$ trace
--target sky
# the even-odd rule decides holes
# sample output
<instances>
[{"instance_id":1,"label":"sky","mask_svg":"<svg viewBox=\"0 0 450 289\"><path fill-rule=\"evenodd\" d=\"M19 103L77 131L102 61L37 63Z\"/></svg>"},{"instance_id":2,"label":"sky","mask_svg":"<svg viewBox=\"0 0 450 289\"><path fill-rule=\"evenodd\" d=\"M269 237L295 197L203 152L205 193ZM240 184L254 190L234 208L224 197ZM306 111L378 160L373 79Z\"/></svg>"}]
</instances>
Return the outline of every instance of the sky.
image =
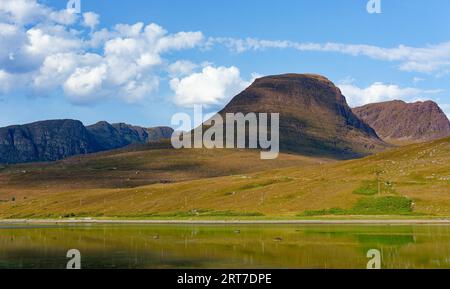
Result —
<instances>
[{"instance_id":1,"label":"sky","mask_svg":"<svg viewBox=\"0 0 450 289\"><path fill-rule=\"evenodd\" d=\"M122 122L148 127L160 125L171 125L171 117L178 112L192 112L193 105L203 105L206 112L215 112L258 77L286 73L315 73L324 75L339 86L351 107L398 98L410 102L433 100L450 116L450 5L449 0L380 0L382 13L370 13L367 9L368 0L271 0L232 0L222 1L200 0L132 0L122 1L100 0L80 0L80 10L67 8L68 0L0 0L0 126L26 123L48 119L77 119L88 125L103 120L113 123Z\"/></svg>"}]
</instances>

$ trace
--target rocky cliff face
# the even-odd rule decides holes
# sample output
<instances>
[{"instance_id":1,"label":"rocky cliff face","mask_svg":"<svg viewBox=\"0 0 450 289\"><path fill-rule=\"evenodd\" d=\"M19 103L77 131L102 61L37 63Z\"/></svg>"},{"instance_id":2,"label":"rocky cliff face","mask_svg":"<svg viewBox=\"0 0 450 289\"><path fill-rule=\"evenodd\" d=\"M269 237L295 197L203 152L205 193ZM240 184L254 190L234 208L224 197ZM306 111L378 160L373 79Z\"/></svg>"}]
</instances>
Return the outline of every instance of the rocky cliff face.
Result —
<instances>
[{"instance_id":1,"label":"rocky cliff face","mask_svg":"<svg viewBox=\"0 0 450 289\"><path fill-rule=\"evenodd\" d=\"M349 158L362 156L382 150L388 146L377 135L371 127L362 121L352 112L340 90L330 81L323 76L308 74L285 74L287 75L269 76L258 79L249 87L237 96L219 113L223 114L240 112L245 113L255 112L280 113L280 146L282 150L315 155L331 156L338 158Z\"/></svg>"},{"instance_id":2,"label":"rocky cliff face","mask_svg":"<svg viewBox=\"0 0 450 289\"><path fill-rule=\"evenodd\" d=\"M80 121L72 120L50 120L30 124L5 127L0 129L0 163L17 163L59 160L70 156L91 153L124 147L131 144L143 144L148 142L157 141L163 138L169 138L172 132L172 128L151 128L149 129L122 124L109 124L105 122L101 122L86 128Z\"/></svg>"},{"instance_id":3,"label":"rocky cliff face","mask_svg":"<svg viewBox=\"0 0 450 289\"><path fill-rule=\"evenodd\" d=\"M380 103L370 104L353 109L354 113L375 129L379 136L388 142L399 143L417 142L438 139L450 136L450 123L444 112L440 108L437 104L431 101L411 103L396 100Z\"/></svg>"},{"instance_id":4,"label":"rocky cliff face","mask_svg":"<svg viewBox=\"0 0 450 289\"><path fill-rule=\"evenodd\" d=\"M141 143L146 143L146 129L139 127L134 127L130 125L124 124L110 124L104 121L95 124L87 127L88 131L93 135L99 150L106 150L120 148L126 146L130 144Z\"/></svg>"},{"instance_id":5,"label":"rocky cliff face","mask_svg":"<svg viewBox=\"0 0 450 289\"><path fill-rule=\"evenodd\" d=\"M58 160L73 155L90 153L96 151L96 147L92 136L83 125L81 122L72 120L51 120L19 126L12 126L0 129L0 163L17 163L35 161L51 161Z\"/></svg>"}]
</instances>

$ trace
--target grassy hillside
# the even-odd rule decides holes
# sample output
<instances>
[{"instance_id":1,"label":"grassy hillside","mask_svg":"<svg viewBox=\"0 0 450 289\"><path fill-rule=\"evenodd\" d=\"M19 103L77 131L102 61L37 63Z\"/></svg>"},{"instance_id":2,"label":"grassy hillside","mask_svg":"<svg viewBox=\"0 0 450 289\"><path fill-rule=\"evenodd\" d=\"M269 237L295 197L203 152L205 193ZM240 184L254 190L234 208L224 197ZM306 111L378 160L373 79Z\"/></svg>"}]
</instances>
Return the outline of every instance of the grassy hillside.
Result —
<instances>
[{"instance_id":1,"label":"grassy hillside","mask_svg":"<svg viewBox=\"0 0 450 289\"><path fill-rule=\"evenodd\" d=\"M188 149L176 150L165 145L154 147L149 145L89 155L73 157L59 162L16 165L0 167L0 187L15 189L62 189L127 188L158 183L171 183L189 180L253 172L282 167L318 164L329 160L286 154L281 154L279 158L271 162L261 160L258 151L246 150L192 150Z\"/></svg>"},{"instance_id":2,"label":"grassy hillside","mask_svg":"<svg viewBox=\"0 0 450 289\"><path fill-rule=\"evenodd\" d=\"M74 165L63 162L49 166L44 166L32 172L33 177L21 179L12 172L23 167L6 168L1 175L6 187L1 187L0 199L11 198L11 192L16 193L28 191L30 195L20 195L14 202L10 200L0 203L0 217L16 218L23 217L125 217L148 218L211 218L278 217L282 218L313 217L327 215L353 215L450 216L450 138L427 143L417 144L395 149L362 159L332 163L287 155L274 162L260 162L256 151L181 151L124 152L124 154L103 155L99 158L81 158L70 160ZM133 154L149 154L148 165L152 166L160 162L165 164L154 171L161 173L161 178L170 177L175 183L161 182L133 188L104 188L105 178L132 172L125 170ZM45 176L51 179L53 173L65 174L65 179L70 177L67 171L77 172L97 165L111 167L110 158L122 160L113 164L118 168L105 174L98 180L99 188L93 187L97 174L95 170L90 171L93 175L84 187L77 187L76 180L84 181L86 171L80 177L74 173L68 187L61 187L64 181L43 191L42 185L46 183ZM14 190L25 184L35 184L40 191ZM159 161L151 158L152 154L163 155ZM146 172L150 178L155 178L150 167ZM287 167L277 169L281 164ZM129 174L120 178L130 178ZM183 181L184 178L193 180ZM183 163L177 166L178 161Z\"/></svg>"},{"instance_id":3,"label":"grassy hillside","mask_svg":"<svg viewBox=\"0 0 450 289\"><path fill-rule=\"evenodd\" d=\"M88 190L130 188L153 184L167 184L191 180L233 175L268 170L275 168L298 166L311 166L330 161L325 159L319 159L287 154L281 154L277 160L268 162L261 160L259 152L255 150L177 150L171 149L166 145L148 145L101 153L74 157L62 161L51 163L41 163L5 166L0 166L0 205L9 205L14 206L28 200L36 200L45 201L48 195L61 193L70 198L73 191L84 191L89 194Z\"/></svg>"}]
</instances>

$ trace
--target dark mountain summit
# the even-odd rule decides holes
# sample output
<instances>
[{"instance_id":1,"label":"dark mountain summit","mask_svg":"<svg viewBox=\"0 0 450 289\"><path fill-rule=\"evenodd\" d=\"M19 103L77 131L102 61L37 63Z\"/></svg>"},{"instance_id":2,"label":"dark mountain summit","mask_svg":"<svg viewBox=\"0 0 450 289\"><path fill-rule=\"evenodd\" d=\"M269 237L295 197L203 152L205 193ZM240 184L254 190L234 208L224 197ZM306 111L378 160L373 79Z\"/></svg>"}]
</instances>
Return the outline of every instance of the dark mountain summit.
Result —
<instances>
[{"instance_id":1,"label":"dark mountain summit","mask_svg":"<svg viewBox=\"0 0 450 289\"><path fill-rule=\"evenodd\" d=\"M0 129L0 163L17 163L35 161L51 161L61 159L73 155L95 152L96 148L93 137L81 122L73 120L50 120L48 121L38 122L25 125L20 125L6 127Z\"/></svg>"},{"instance_id":2,"label":"dark mountain summit","mask_svg":"<svg viewBox=\"0 0 450 289\"><path fill-rule=\"evenodd\" d=\"M161 127L149 129L122 124L115 124L111 125L105 122L101 122L91 126L85 127L80 121L74 120L50 120L23 125L18 125L0 128L0 163L18 163L44 161L53 161L58 160L75 155L91 153L124 147L131 144L143 144L148 142L157 141L163 138L169 138L172 132L172 128Z\"/></svg>"},{"instance_id":3,"label":"dark mountain summit","mask_svg":"<svg viewBox=\"0 0 450 289\"><path fill-rule=\"evenodd\" d=\"M163 127L145 128L137 126L134 126L123 123L110 124L104 121L102 121L90 126L86 127L90 133L94 136L97 144L101 150L108 150L116 148L120 148L132 144L144 144L170 138L173 132L173 129L169 127Z\"/></svg>"},{"instance_id":4,"label":"dark mountain summit","mask_svg":"<svg viewBox=\"0 0 450 289\"><path fill-rule=\"evenodd\" d=\"M283 75L264 77L256 80L251 86L235 97L219 114L243 112L241 113L280 113L280 146L282 150L308 154L330 156L340 158L349 158L367 155L381 150L387 147L372 128L354 115L341 92L334 84L323 76L310 74L287 74Z\"/></svg>"},{"instance_id":5,"label":"dark mountain summit","mask_svg":"<svg viewBox=\"0 0 450 289\"><path fill-rule=\"evenodd\" d=\"M445 114L435 102L431 101L411 103L407 103L403 101L396 100L380 103L370 104L353 109L353 112L375 129L379 136L389 142L397 143L402 142L416 142L432 140L450 136L450 123Z\"/></svg>"}]
</instances>

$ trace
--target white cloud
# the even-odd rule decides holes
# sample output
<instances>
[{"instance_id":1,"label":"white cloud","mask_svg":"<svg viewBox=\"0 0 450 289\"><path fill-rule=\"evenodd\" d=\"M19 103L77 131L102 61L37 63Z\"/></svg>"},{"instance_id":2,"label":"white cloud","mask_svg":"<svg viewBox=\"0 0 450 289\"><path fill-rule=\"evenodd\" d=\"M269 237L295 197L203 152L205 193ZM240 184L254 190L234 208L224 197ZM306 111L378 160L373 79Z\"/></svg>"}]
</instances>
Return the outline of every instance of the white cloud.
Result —
<instances>
[{"instance_id":1,"label":"white cloud","mask_svg":"<svg viewBox=\"0 0 450 289\"><path fill-rule=\"evenodd\" d=\"M158 42L157 47L157 51L162 53L167 51L174 50L188 49L193 48L200 43L203 39L203 34L200 32L179 32L177 33L166 37L162 37Z\"/></svg>"},{"instance_id":2,"label":"white cloud","mask_svg":"<svg viewBox=\"0 0 450 289\"><path fill-rule=\"evenodd\" d=\"M91 100L92 97L100 92L102 84L106 77L107 68L104 64L100 66L91 68L92 67L77 68L73 74L66 80L64 84L64 88L65 92L77 102L85 102Z\"/></svg>"},{"instance_id":3,"label":"white cloud","mask_svg":"<svg viewBox=\"0 0 450 289\"><path fill-rule=\"evenodd\" d=\"M433 45L428 45L424 47L413 47L402 45L395 47L387 48L370 45L358 44L328 43L306 43L281 40L264 40L253 38L242 39L230 38L209 38L207 46L211 47L215 44L224 45L233 51L240 53L247 51L261 51L269 49L293 49L304 52L311 51L340 53L355 56L366 56L378 60L399 62L399 69L406 71L415 71L428 73L443 70L450 68L450 42L446 42Z\"/></svg>"},{"instance_id":4,"label":"white cloud","mask_svg":"<svg viewBox=\"0 0 450 289\"><path fill-rule=\"evenodd\" d=\"M190 61L186 60L179 60L169 65L168 70L171 76L175 77L179 77L188 75L192 73L198 66L198 65Z\"/></svg>"},{"instance_id":5,"label":"white cloud","mask_svg":"<svg viewBox=\"0 0 450 289\"><path fill-rule=\"evenodd\" d=\"M13 24L4 23L0 23L0 68L6 71L11 73L16 72L22 72L28 70L28 67L37 65L31 60L27 58L26 53L23 48L27 43L27 36L21 27Z\"/></svg>"},{"instance_id":6,"label":"white cloud","mask_svg":"<svg viewBox=\"0 0 450 289\"><path fill-rule=\"evenodd\" d=\"M69 52L74 51L78 51L82 48L83 44L82 40L76 37L70 33L66 31L65 27L59 25L40 27L33 27L27 31L28 43L24 48L30 55L37 56L44 56L51 55L57 53Z\"/></svg>"},{"instance_id":7,"label":"white cloud","mask_svg":"<svg viewBox=\"0 0 450 289\"><path fill-rule=\"evenodd\" d=\"M34 0L2 0L0 3L0 18L14 23L21 24L27 24L32 23L42 17L48 13L48 9L38 3Z\"/></svg>"},{"instance_id":8,"label":"white cloud","mask_svg":"<svg viewBox=\"0 0 450 289\"><path fill-rule=\"evenodd\" d=\"M33 87L39 90L47 89L48 90L57 88L60 84L64 84L69 77L75 72L78 67L94 67L101 64L103 59L100 55L88 53L81 55L69 52L70 53L64 53L54 54L46 57L40 69L33 77Z\"/></svg>"},{"instance_id":9,"label":"white cloud","mask_svg":"<svg viewBox=\"0 0 450 289\"><path fill-rule=\"evenodd\" d=\"M39 3L35 0L2 0L0 3L0 19L16 24L21 25L33 24L37 22L42 22L51 21L60 24L69 25L75 23L78 17L77 14L69 12L65 9L56 11L44 5Z\"/></svg>"},{"instance_id":10,"label":"white cloud","mask_svg":"<svg viewBox=\"0 0 450 289\"><path fill-rule=\"evenodd\" d=\"M54 22L63 25L71 25L75 23L78 19L78 14L70 12L70 11L64 9L64 10L57 11L53 11L49 13L48 14L48 18Z\"/></svg>"},{"instance_id":11,"label":"white cloud","mask_svg":"<svg viewBox=\"0 0 450 289\"><path fill-rule=\"evenodd\" d=\"M135 80L129 82L124 86L120 89L119 93L127 96L124 101L131 103L140 101L146 97L150 93L158 88L159 84L159 78L156 76L149 76L139 81L133 81Z\"/></svg>"},{"instance_id":12,"label":"white cloud","mask_svg":"<svg viewBox=\"0 0 450 289\"><path fill-rule=\"evenodd\" d=\"M344 83L338 85L350 106L353 107L361 106L366 104L392 100L400 100L411 101L418 100L420 96L441 92L438 90L424 90L416 88L407 87L403 88L394 84L385 84L381 82L376 82L365 88L361 88L350 83Z\"/></svg>"},{"instance_id":13,"label":"white cloud","mask_svg":"<svg viewBox=\"0 0 450 289\"><path fill-rule=\"evenodd\" d=\"M199 32L179 32L171 34L160 26L153 23L146 25L140 22L132 25L126 24L117 24L111 29L96 30L100 16L92 12L85 12L82 18L66 10L56 10L39 3L35 0L0 0L0 9L0 67L2 84L0 88L2 92L12 89L11 80L20 77L30 91L42 94L48 94L55 90L61 89L72 102L83 103L98 100L103 97L111 97L133 102L143 100L158 88L161 73L167 73L168 69L165 65L164 54L179 50L194 48L203 41L203 34Z\"/></svg>"},{"instance_id":14,"label":"white cloud","mask_svg":"<svg viewBox=\"0 0 450 289\"><path fill-rule=\"evenodd\" d=\"M181 106L189 107L197 104L205 105L205 106L221 104L241 91L251 83L241 79L239 69L233 66L229 67L216 67L208 66L203 68L201 72L195 73L180 79L176 78L172 79L170 83L172 89L175 93L175 103Z\"/></svg>"},{"instance_id":15,"label":"white cloud","mask_svg":"<svg viewBox=\"0 0 450 289\"><path fill-rule=\"evenodd\" d=\"M85 12L87 13L83 13L83 25L93 30L97 27L100 22L99 20L100 16L98 14L91 12Z\"/></svg>"},{"instance_id":16,"label":"white cloud","mask_svg":"<svg viewBox=\"0 0 450 289\"><path fill-rule=\"evenodd\" d=\"M4 93L9 91L12 87L13 81L13 76L10 74L2 70L0 70L0 93Z\"/></svg>"},{"instance_id":17,"label":"white cloud","mask_svg":"<svg viewBox=\"0 0 450 289\"><path fill-rule=\"evenodd\" d=\"M135 102L143 99L158 88L159 78L155 69L164 63L162 57L163 53L175 50L192 48L204 37L199 32L170 34L161 27L155 24L150 24L146 26L142 23L137 23L133 25L122 24L116 25L112 31L102 30L100 37L97 41L97 45L101 45L104 51L104 55L97 55L101 59L95 64L89 64L85 69L79 69L81 64L76 67L79 71L64 83L65 92L75 101L78 96L81 102L95 99L100 95L108 95L123 99L129 102ZM81 89L73 83L78 80L89 78L93 72L102 72L102 78L95 78L95 86L81 86L88 89ZM77 89L83 93L76 93Z\"/></svg>"}]
</instances>

